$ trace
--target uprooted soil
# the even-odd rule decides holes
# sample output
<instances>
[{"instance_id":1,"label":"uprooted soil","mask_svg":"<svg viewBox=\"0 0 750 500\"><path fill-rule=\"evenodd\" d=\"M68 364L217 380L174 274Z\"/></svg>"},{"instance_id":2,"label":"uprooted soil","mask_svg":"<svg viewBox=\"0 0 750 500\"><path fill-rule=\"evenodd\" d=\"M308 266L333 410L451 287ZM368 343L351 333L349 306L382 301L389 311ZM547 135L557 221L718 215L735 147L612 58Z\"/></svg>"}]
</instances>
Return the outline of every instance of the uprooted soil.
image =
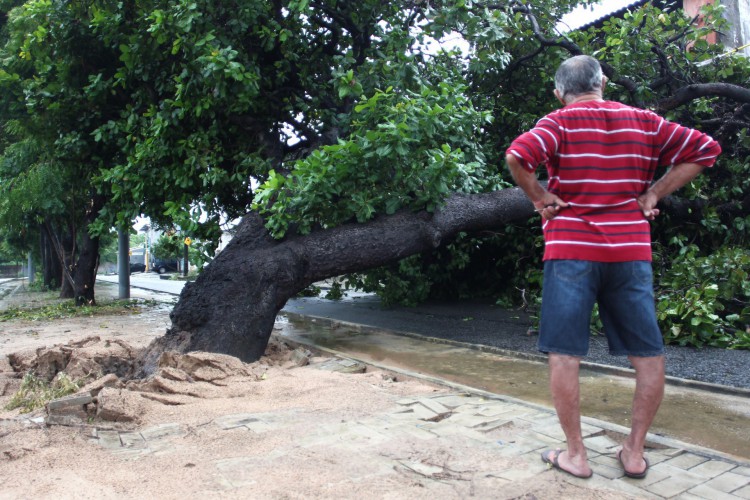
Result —
<instances>
[{"instance_id":1,"label":"uprooted soil","mask_svg":"<svg viewBox=\"0 0 750 500\"><path fill-rule=\"evenodd\" d=\"M250 365L230 356L208 353L164 353L155 374L144 380L128 380L126 375L137 353L169 326L169 306L144 307L140 314L84 317L46 321L14 320L0 323L0 435L1 498L465 498L624 498L619 494L565 481L551 470L513 481L479 473L488 468L501 469L519 465L518 458L505 457L474 445L470 439L388 439L388 414L400 400L451 393L446 388L368 368L362 373L344 373L320 368L331 361L273 338L265 357ZM51 382L63 374L83 384L78 392L30 413L4 409L28 372Z\"/></svg>"}]
</instances>

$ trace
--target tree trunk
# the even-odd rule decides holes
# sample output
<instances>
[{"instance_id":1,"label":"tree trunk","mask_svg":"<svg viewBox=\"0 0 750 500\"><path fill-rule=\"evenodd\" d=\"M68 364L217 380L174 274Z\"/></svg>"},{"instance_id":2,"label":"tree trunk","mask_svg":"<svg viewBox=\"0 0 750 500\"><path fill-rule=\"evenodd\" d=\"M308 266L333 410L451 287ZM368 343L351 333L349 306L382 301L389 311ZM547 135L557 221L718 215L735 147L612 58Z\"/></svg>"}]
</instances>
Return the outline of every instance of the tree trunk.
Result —
<instances>
[{"instance_id":1,"label":"tree trunk","mask_svg":"<svg viewBox=\"0 0 750 500\"><path fill-rule=\"evenodd\" d=\"M234 355L247 362L256 361L264 353L277 315L288 299L315 282L338 275L368 270L450 242L458 233L495 229L511 222L530 217L534 208L520 189L514 188L487 194L473 195L455 194L448 199L445 206L434 214L405 212L379 218L365 224L351 224L302 236L289 236L282 240L271 239L263 225L264 221L255 213L245 216L231 242L199 276L195 282L187 283L171 315L173 327L149 346L139 360L138 376L150 374L162 352L170 350L181 352L201 350Z\"/></svg>"},{"instance_id":2,"label":"tree trunk","mask_svg":"<svg viewBox=\"0 0 750 500\"><path fill-rule=\"evenodd\" d=\"M53 220L48 219L43 223L43 228L46 238L47 245L52 249L50 259L57 260L57 266L60 270L60 274L56 276L57 281L60 285L60 298L74 298L73 278L72 274L74 269L76 249L75 247L76 239L75 227L70 225L60 231L56 230Z\"/></svg>"},{"instance_id":3,"label":"tree trunk","mask_svg":"<svg viewBox=\"0 0 750 500\"><path fill-rule=\"evenodd\" d=\"M95 284L96 276L99 260L99 253L100 237L90 237L88 230L89 225L94 222L104 203L104 199L97 196L92 199L90 204L87 209L82 226L82 234L80 238L81 242L78 255L78 259L74 267L73 277L74 297L77 306L88 305L95 305Z\"/></svg>"},{"instance_id":4,"label":"tree trunk","mask_svg":"<svg viewBox=\"0 0 750 500\"><path fill-rule=\"evenodd\" d=\"M63 270L62 277L62 286L60 292L60 298L75 298L75 286L74 277L76 265L76 233L74 227L70 226L68 228L61 231L59 242L59 250L61 254Z\"/></svg>"},{"instance_id":5,"label":"tree trunk","mask_svg":"<svg viewBox=\"0 0 750 500\"><path fill-rule=\"evenodd\" d=\"M93 238L89 236L88 231L85 231L81 242L80 253L74 271L74 290L75 302L77 306L88 305L95 305L95 294L94 289L96 276L99 260L99 245L100 241L99 237Z\"/></svg>"},{"instance_id":6,"label":"tree trunk","mask_svg":"<svg viewBox=\"0 0 750 500\"><path fill-rule=\"evenodd\" d=\"M62 276L63 272L60 259L55 249L51 235L46 224L40 225L40 250L42 258L42 270L44 286L48 289L52 290L59 289L62 283Z\"/></svg>"}]
</instances>

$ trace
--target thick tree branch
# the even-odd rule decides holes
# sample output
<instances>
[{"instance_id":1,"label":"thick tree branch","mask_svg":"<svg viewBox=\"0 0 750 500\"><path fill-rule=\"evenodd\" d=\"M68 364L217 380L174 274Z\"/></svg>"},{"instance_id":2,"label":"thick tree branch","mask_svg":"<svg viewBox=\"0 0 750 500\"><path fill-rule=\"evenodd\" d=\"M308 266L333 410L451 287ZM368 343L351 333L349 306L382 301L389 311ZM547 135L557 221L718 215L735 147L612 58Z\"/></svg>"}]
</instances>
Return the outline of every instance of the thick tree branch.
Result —
<instances>
[{"instance_id":1,"label":"thick tree branch","mask_svg":"<svg viewBox=\"0 0 750 500\"><path fill-rule=\"evenodd\" d=\"M669 196L660 201L659 205L665 212L669 214L676 225L683 223L697 223L703 220L703 210L709 205L708 201L699 198L693 199L687 199L674 196ZM730 223L734 218L747 215L750 211L750 196L747 196L742 199L724 203L715 206L716 213L721 221L726 224Z\"/></svg>"},{"instance_id":2,"label":"thick tree branch","mask_svg":"<svg viewBox=\"0 0 750 500\"><path fill-rule=\"evenodd\" d=\"M656 112L661 113L674 109L691 101L703 97L724 97L742 103L750 103L750 89L745 88L737 85L725 83L709 83L705 84L696 84L688 85L677 90L674 95L657 101Z\"/></svg>"},{"instance_id":3,"label":"thick tree branch","mask_svg":"<svg viewBox=\"0 0 750 500\"><path fill-rule=\"evenodd\" d=\"M525 14L531 23L532 31L536 39L540 42L540 46L534 51L519 58L508 67L511 72L526 61L532 59L542 52L545 48L556 46L563 48L572 56L580 55L584 53L578 45L563 37L549 38L542 33L538 21L528 6L516 3L513 7L514 12L519 12ZM639 107L644 107L643 101L638 97L637 90L638 86L633 80L622 76L615 76L615 71L613 67L604 61L600 61L603 72L610 80L613 83L621 86L628 91L635 105Z\"/></svg>"}]
</instances>

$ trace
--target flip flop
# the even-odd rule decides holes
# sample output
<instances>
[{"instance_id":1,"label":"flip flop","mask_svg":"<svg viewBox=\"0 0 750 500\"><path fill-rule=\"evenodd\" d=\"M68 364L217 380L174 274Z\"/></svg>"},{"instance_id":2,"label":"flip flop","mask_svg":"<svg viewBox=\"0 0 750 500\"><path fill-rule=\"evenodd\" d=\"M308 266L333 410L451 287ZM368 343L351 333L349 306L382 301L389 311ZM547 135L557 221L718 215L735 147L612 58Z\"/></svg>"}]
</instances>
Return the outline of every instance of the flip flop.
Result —
<instances>
[{"instance_id":1,"label":"flip flop","mask_svg":"<svg viewBox=\"0 0 750 500\"><path fill-rule=\"evenodd\" d=\"M587 475L582 475L576 474L561 467L558 461L560 455L564 450L556 449L558 450L547 450L541 454L541 458L543 462L554 468L578 478L585 479L590 478L593 474L593 470ZM550 458L550 454L554 454L554 458Z\"/></svg>"},{"instance_id":2,"label":"flip flop","mask_svg":"<svg viewBox=\"0 0 750 500\"><path fill-rule=\"evenodd\" d=\"M641 479L645 478L648 472L650 465L648 460L644 455L643 459L646 465L645 469L642 472L638 473L629 472L625 467L621 457L622 449L619 449L616 455L618 461L622 467L624 472L624 475L629 478L636 479Z\"/></svg>"}]
</instances>

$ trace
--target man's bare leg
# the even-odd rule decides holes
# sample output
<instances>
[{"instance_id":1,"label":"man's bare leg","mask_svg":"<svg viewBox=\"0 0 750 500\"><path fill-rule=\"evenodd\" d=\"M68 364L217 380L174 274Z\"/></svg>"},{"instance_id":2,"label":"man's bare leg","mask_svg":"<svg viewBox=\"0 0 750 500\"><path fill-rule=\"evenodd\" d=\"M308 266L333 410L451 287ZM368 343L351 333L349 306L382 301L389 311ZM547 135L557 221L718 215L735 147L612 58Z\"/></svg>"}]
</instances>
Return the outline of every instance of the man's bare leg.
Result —
<instances>
[{"instance_id":1,"label":"man's bare leg","mask_svg":"<svg viewBox=\"0 0 750 500\"><path fill-rule=\"evenodd\" d=\"M646 436L658 410L664 394L665 378L665 356L645 357L630 356L629 359L636 372L636 386L633 400L631 432L623 444L621 455L623 466L628 472L636 474L645 471L644 451Z\"/></svg>"},{"instance_id":2,"label":"man's bare leg","mask_svg":"<svg viewBox=\"0 0 750 500\"><path fill-rule=\"evenodd\" d=\"M580 398L579 375L580 358L572 356L549 353L550 386L553 401L561 426L565 434L567 442L567 452L561 454L558 460L560 467L576 475L583 476L590 475L591 469L587 461L587 455L582 436L580 417Z\"/></svg>"}]
</instances>

